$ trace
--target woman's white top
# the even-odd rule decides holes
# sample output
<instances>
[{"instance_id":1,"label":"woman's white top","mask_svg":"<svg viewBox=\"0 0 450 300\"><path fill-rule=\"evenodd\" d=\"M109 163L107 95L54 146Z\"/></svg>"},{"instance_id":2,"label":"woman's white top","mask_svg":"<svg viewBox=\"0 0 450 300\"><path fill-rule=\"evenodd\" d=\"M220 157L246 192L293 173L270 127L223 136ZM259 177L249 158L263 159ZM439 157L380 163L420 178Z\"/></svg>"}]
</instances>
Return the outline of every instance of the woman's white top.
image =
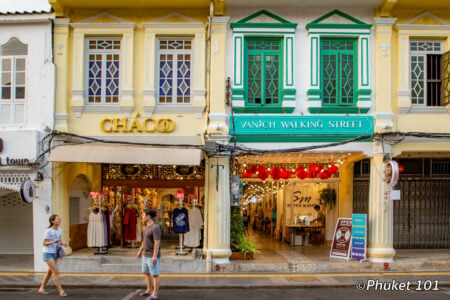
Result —
<instances>
[{"instance_id":1,"label":"woman's white top","mask_svg":"<svg viewBox=\"0 0 450 300\"><path fill-rule=\"evenodd\" d=\"M61 239L62 235L62 229L59 228L56 230L52 228L48 228L45 232L44 235L44 239L49 241L51 242L55 240L56 239ZM59 247L61 243L62 242L58 242L58 243L51 244L43 247L43 252L48 253L56 253L57 251L57 247Z\"/></svg>"}]
</instances>

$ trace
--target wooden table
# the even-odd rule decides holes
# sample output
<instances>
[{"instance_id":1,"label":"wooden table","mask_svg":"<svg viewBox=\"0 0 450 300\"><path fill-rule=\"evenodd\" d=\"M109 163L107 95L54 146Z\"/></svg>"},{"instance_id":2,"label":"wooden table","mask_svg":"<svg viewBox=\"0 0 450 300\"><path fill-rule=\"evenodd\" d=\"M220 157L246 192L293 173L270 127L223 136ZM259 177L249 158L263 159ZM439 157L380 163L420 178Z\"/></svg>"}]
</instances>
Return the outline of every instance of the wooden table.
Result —
<instances>
[{"instance_id":1,"label":"wooden table","mask_svg":"<svg viewBox=\"0 0 450 300\"><path fill-rule=\"evenodd\" d=\"M294 224L290 225L286 225L286 226L289 230L290 242L290 246L293 247L294 245L296 233L299 232L302 237L303 241L302 245L306 244L305 243L305 239L306 233L311 232L321 232L323 227L322 225L318 224L303 225L301 224Z\"/></svg>"}]
</instances>

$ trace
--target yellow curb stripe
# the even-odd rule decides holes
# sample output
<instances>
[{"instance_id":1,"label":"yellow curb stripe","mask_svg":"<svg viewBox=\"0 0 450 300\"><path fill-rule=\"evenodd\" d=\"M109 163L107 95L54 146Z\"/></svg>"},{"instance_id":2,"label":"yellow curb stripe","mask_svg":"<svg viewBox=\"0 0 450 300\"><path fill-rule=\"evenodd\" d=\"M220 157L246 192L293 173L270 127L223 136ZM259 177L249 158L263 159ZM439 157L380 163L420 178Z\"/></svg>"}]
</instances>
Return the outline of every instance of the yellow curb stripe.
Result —
<instances>
[{"instance_id":1,"label":"yellow curb stripe","mask_svg":"<svg viewBox=\"0 0 450 300\"><path fill-rule=\"evenodd\" d=\"M160 276L164 278L243 278L264 278L268 277L272 278L274 277L297 278L324 277L361 277L384 276L441 276L450 275L450 271L446 271L442 272L396 272L362 273L308 273L296 274L284 273L286 274L279 273L271 274L267 273L261 274L254 274L250 273L242 274L203 274L205 273L197 274L161 274ZM98 273L64 273L59 276L66 277L137 277L141 277L143 274L128 274L106 273L96 274ZM34 273L26 272L0 272L0 276L43 276L45 273L38 272Z\"/></svg>"}]
</instances>

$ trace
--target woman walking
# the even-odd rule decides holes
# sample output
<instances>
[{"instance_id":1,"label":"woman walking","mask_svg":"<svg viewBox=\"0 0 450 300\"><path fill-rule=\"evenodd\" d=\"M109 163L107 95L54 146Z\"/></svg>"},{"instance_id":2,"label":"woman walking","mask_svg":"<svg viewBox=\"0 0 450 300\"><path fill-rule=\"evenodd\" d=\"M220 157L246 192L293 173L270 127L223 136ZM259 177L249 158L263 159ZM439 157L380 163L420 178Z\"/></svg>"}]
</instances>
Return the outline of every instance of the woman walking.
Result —
<instances>
[{"instance_id":1,"label":"woman walking","mask_svg":"<svg viewBox=\"0 0 450 300\"><path fill-rule=\"evenodd\" d=\"M51 275L53 278L53 280L59 292L59 295L63 297L67 296L67 293L63 290L59 281L59 272L57 266L57 249L62 246L66 246L66 244L62 243L62 231L59 227L62 220L59 216L54 214L50 216L49 220L50 224L49 228L45 231L43 243L43 260L47 263L48 267L47 273L44 276L43 280L39 289L37 293L44 294L48 294L50 293L44 289L49 280Z\"/></svg>"}]
</instances>

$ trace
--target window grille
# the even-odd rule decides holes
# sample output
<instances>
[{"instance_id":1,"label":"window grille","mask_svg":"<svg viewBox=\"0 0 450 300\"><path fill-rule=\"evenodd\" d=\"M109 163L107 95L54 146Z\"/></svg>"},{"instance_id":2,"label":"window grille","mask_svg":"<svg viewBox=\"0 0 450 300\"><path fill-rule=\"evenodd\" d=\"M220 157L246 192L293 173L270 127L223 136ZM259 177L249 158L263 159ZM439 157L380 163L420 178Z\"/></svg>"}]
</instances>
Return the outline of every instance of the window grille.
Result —
<instances>
[{"instance_id":1,"label":"window grille","mask_svg":"<svg viewBox=\"0 0 450 300\"><path fill-rule=\"evenodd\" d=\"M441 69L441 60L442 54L441 50L442 46L440 41L410 41L410 77L411 99L413 105L420 106L441 106L441 86L442 82Z\"/></svg>"},{"instance_id":2,"label":"window grille","mask_svg":"<svg viewBox=\"0 0 450 300\"><path fill-rule=\"evenodd\" d=\"M159 59L158 63L159 67L159 104L186 104L190 103L191 95L192 47L192 39L159 39Z\"/></svg>"},{"instance_id":3,"label":"window grille","mask_svg":"<svg viewBox=\"0 0 450 300\"><path fill-rule=\"evenodd\" d=\"M119 79L121 43L120 39L116 38L104 39L96 38L96 39L87 39L88 48L87 52L88 74L88 94L87 98L88 104L119 104Z\"/></svg>"}]
</instances>

